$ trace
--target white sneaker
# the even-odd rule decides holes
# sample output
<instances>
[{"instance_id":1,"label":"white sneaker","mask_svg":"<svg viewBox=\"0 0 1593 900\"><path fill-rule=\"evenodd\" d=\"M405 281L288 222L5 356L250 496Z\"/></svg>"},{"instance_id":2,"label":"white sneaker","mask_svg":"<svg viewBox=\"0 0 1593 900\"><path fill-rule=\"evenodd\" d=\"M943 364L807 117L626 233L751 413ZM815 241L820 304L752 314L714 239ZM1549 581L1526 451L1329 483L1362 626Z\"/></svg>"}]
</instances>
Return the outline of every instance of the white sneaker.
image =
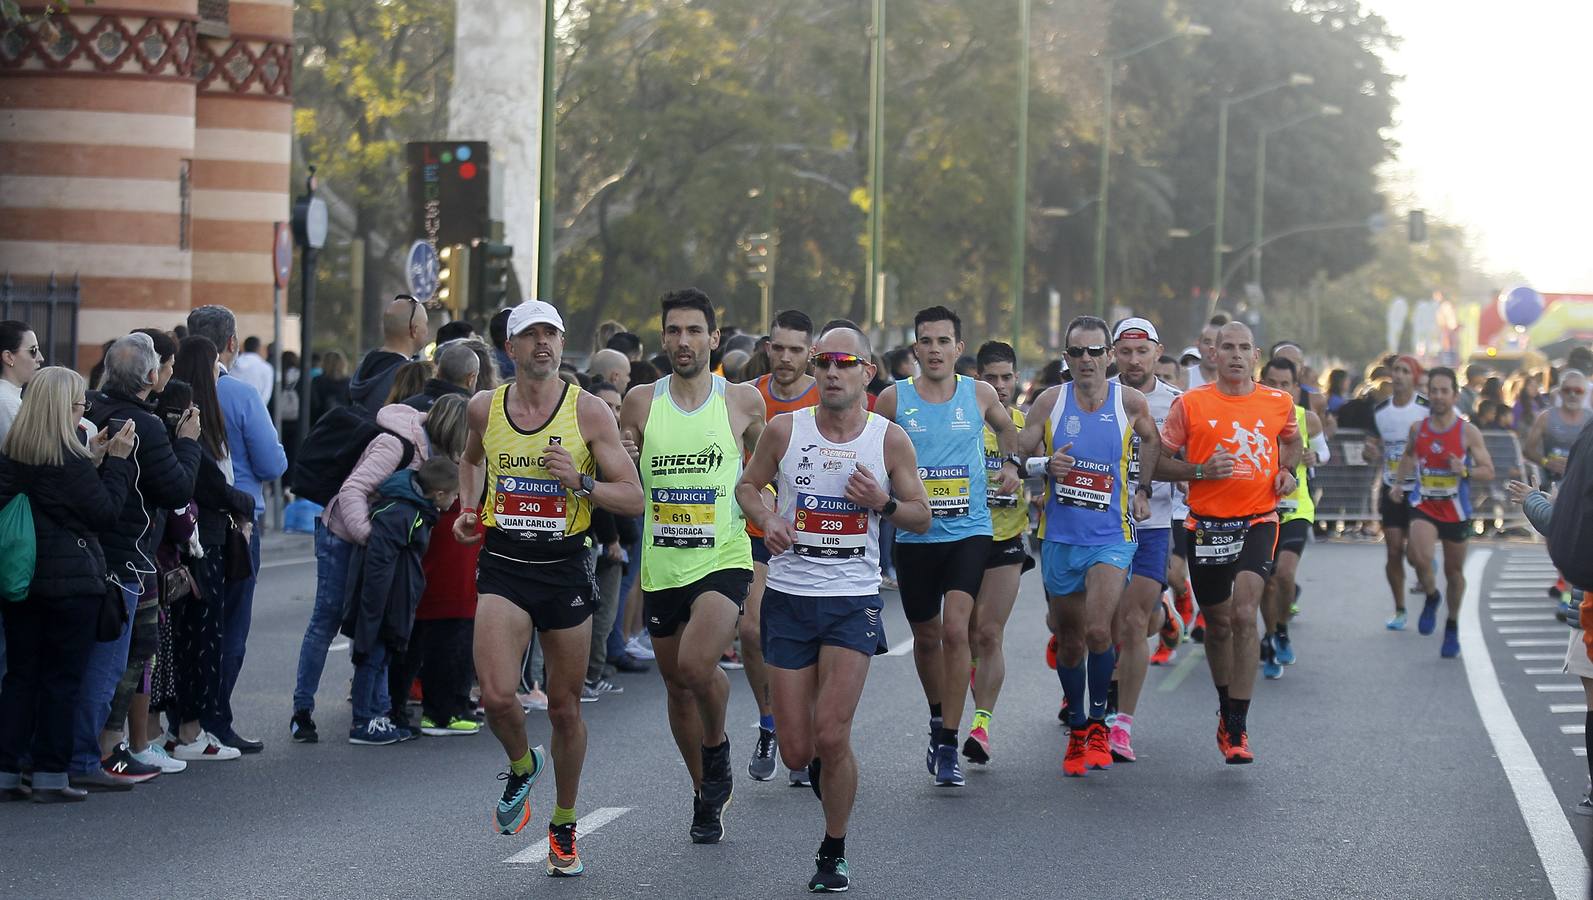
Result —
<instances>
[{"instance_id":1,"label":"white sneaker","mask_svg":"<svg viewBox=\"0 0 1593 900\"><path fill-rule=\"evenodd\" d=\"M635 659L651 661L656 659L656 655L651 647L644 644L640 636L637 636L630 639L626 645L626 652Z\"/></svg>"},{"instance_id":2,"label":"white sneaker","mask_svg":"<svg viewBox=\"0 0 1593 900\"><path fill-rule=\"evenodd\" d=\"M523 711L545 711L548 707L548 700L546 694L537 688L527 693L521 693L517 695L522 707Z\"/></svg>"},{"instance_id":3,"label":"white sneaker","mask_svg":"<svg viewBox=\"0 0 1593 900\"><path fill-rule=\"evenodd\" d=\"M179 744L171 754L176 760L185 761L210 760L234 760L240 757L241 753L238 749L224 745L213 735L207 731L202 731L193 743Z\"/></svg>"},{"instance_id":4,"label":"white sneaker","mask_svg":"<svg viewBox=\"0 0 1593 900\"><path fill-rule=\"evenodd\" d=\"M144 750L132 753L133 758L146 765L157 767L165 774L179 773L185 770L187 766L186 762L174 758L167 753L160 742L156 741L150 743Z\"/></svg>"}]
</instances>

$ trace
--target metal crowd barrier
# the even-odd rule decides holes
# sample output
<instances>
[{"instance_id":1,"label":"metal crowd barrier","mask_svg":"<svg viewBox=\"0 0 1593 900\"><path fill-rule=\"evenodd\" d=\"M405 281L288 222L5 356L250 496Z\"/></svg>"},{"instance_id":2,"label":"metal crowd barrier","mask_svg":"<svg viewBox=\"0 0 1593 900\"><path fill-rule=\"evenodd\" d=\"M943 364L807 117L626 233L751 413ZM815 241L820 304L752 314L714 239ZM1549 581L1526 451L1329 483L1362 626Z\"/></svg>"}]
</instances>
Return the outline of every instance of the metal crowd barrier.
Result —
<instances>
[{"instance_id":1,"label":"metal crowd barrier","mask_svg":"<svg viewBox=\"0 0 1593 900\"><path fill-rule=\"evenodd\" d=\"M1378 492L1380 484L1380 464L1368 464L1363 455L1366 431L1340 428L1329 442L1332 455L1329 461L1313 469L1311 485L1316 504L1316 521L1321 524L1370 522L1378 520ZM1474 521L1494 530L1523 527L1527 522L1520 509L1509 502L1505 483L1512 479L1524 480L1525 466L1517 437L1512 431L1483 431L1484 441L1495 467L1495 478L1486 483L1474 481L1472 485Z\"/></svg>"}]
</instances>

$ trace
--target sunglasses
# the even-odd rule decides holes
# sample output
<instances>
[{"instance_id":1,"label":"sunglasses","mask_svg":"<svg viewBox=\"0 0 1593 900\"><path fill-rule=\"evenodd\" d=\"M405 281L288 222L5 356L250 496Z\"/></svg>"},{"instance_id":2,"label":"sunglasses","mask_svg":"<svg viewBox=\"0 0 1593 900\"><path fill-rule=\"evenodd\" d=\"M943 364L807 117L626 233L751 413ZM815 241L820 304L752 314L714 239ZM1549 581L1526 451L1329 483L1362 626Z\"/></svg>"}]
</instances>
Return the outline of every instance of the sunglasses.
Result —
<instances>
[{"instance_id":1,"label":"sunglasses","mask_svg":"<svg viewBox=\"0 0 1593 900\"><path fill-rule=\"evenodd\" d=\"M868 360L863 357L853 354L841 352L825 352L812 355L810 361L818 370L828 370L832 368L843 370L849 370L867 364Z\"/></svg>"},{"instance_id":2,"label":"sunglasses","mask_svg":"<svg viewBox=\"0 0 1593 900\"><path fill-rule=\"evenodd\" d=\"M92 402L87 400L77 401L72 404L72 408L81 408L85 415L92 410Z\"/></svg>"},{"instance_id":3,"label":"sunglasses","mask_svg":"<svg viewBox=\"0 0 1593 900\"><path fill-rule=\"evenodd\" d=\"M1096 358L1104 356L1108 349L1105 345L1092 345L1087 347L1073 346L1066 347L1066 353L1070 358L1077 359L1082 358L1087 352L1089 356Z\"/></svg>"}]
</instances>

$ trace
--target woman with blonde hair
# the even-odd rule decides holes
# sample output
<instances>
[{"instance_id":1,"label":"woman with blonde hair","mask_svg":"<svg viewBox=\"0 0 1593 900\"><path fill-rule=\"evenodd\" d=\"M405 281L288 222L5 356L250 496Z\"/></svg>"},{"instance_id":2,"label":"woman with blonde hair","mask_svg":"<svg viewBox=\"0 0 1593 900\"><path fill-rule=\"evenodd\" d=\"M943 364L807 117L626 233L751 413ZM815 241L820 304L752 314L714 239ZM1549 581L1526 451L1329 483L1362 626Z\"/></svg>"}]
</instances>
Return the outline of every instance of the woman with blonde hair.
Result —
<instances>
[{"instance_id":1,"label":"woman with blonde hair","mask_svg":"<svg viewBox=\"0 0 1593 900\"><path fill-rule=\"evenodd\" d=\"M85 378L70 369L48 366L35 373L0 452L0 509L18 495L26 494L34 519L37 559L27 596L19 602L1 602L9 667L0 686L0 801L31 798L40 803L82 801L87 792L69 785L67 771L72 745L74 712L87 660L96 640L98 613L108 591L121 591L109 578L97 527L117 522L135 474L128 457L134 448L134 424L129 420L114 436L103 430L84 447L76 427L87 408ZM20 781L22 760L30 757L33 770L31 790Z\"/></svg>"}]
</instances>

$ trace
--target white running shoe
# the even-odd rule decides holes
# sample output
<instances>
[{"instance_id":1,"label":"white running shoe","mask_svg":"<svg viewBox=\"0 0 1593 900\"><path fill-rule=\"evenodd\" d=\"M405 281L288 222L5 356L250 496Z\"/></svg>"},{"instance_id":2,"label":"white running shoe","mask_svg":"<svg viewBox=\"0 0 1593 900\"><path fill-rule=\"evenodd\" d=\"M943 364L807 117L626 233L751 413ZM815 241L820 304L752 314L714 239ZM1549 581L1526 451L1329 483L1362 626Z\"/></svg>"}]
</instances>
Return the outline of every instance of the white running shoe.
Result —
<instances>
[{"instance_id":1,"label":"white running shoe","mask_svg":"<svg viewBox=\"0 0 1593 900\"><path fill-rule=\"evenodd\" d=\"M187 766L186 762L174 758L167 753L159 741L153 741L144 750L132 753L133 758L146 765L157 767L165 774L171 774L183 772Z\"/></svg>"},{"instance_id":2,"label":"white running shoe","mask_svg":"<svg viewBox=\"0 0 1593 900\"><path fill-rule=\"evenodd\" d=\"M639 635L630 639L626 645L626 652L635 659L650 661L657 658L649 643L643 643L642 637Z\"/></svg>"},{"instance_id":3,"label":"white running shoe","mask_svg":"<svg viewBox=\"0 0 1593 900\"><path fill-rule=\"evenodd\" d=\"M234 760L240 757L241 753L238 749L224 745L213 735L207 731L202 731L193 743L178 744L171 754L176 760L185 761L210 760Z\"/></svg>"}]
</instances>

